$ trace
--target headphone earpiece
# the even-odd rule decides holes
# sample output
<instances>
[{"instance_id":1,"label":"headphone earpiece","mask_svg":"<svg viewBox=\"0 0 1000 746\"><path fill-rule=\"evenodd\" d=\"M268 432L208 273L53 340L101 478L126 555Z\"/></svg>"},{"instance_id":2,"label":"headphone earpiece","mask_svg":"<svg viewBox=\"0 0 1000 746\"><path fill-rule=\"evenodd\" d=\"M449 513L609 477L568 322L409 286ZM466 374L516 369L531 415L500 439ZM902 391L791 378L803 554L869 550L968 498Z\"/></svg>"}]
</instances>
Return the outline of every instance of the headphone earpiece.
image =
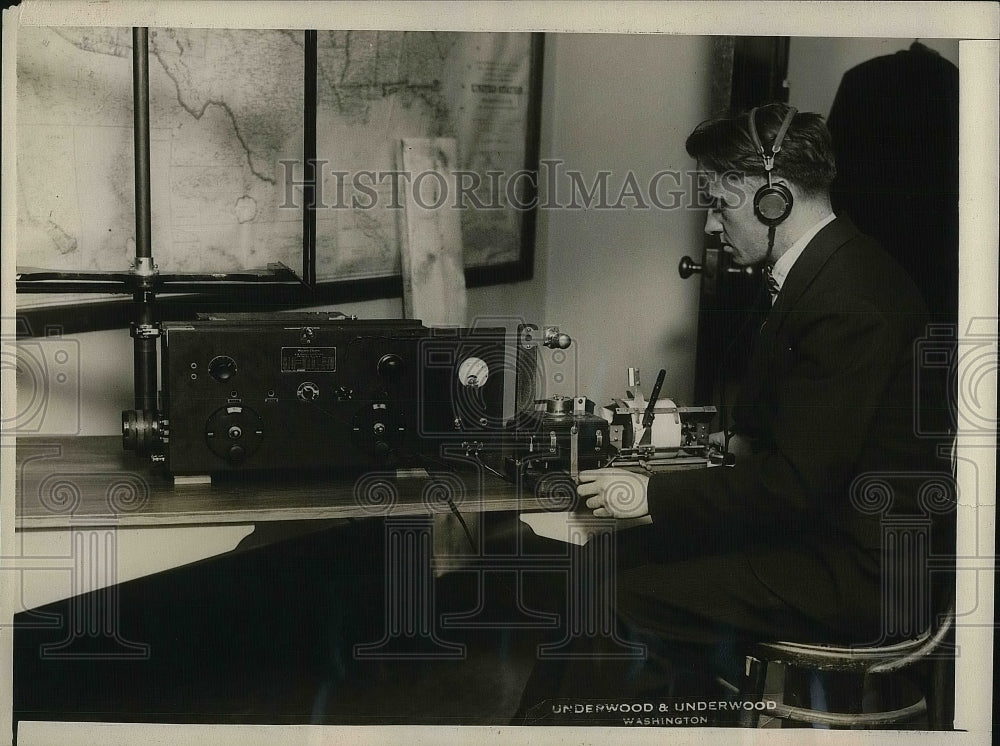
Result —
<instances>
[{"instance_id":1,"label":"headphone earpiece","mask_svg":"<svg viewBox=\"0 0 1000 746\"><path fill-rule=\"evenodd\" d=\"M782 141L797 111L796 107L790 107L777 133L769 154L765 152L758 135L755 120L757 108L752 109L749 115L749 124L750 134L756 149L763 161L767 177L767 184L760 187L756 192L753 199L754 212L759 221L771 228L781 224L791 213L793 205L793 198L790 190L783 184L773 184L771 174L775 154L780 151Z\"/></svg>"},{"instance_id":2,"label":"headphone earpiece","mask_svg":"<svg viewBox=\"0 0 1000 746\"><path fill-rule=\"evenodd\" d=\"M758 189L753 198L754 213L761 222L770 227L776 226L783 222L791 213L793 205L793 198L789 189L783 184L769 184Z\"/></svg>"}]
</instances>

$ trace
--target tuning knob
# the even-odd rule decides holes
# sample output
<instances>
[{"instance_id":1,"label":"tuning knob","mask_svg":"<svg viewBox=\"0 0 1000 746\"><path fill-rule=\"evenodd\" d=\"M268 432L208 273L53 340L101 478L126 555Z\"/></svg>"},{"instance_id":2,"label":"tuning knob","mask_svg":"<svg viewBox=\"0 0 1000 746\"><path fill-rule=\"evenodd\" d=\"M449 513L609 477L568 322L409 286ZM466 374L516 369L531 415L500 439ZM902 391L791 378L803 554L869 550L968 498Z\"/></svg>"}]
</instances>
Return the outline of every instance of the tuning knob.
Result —
<instances>
[{"instance_id":1,"label":"tuning knob","mask_svg":"<svg viewBox=\"0 0 1000 746\"><path fill-rule=\"evenodd\" d=\"M237 372L237 366L235 360L228 356L216 356L209 362L208 371L211 377L219 382L226 382L233 378Z\"/></svg>"},{"instance_id":2,"label":"tuning knob","mask_svg":"<svg viewBox=\"0 0 1000 746\"><path fill-rule=\"evenodd\" d=\"M687 279L693 274L701 272L703 268L701 264L698 264L688 256L683 256L680 261L678 267L679 276L683 279Z\"/></svg>"},{"instance_id":3,"label":"tuning knob","mask_svg":"<svg viewBox=\"0 0 1000 746\"><path fill-rule=\"evenodd\" d=\"M403 368L403 359L400 355L393 353L382 355L377 364L377 371L380 376L388 378L396 376Z\"/></svg>"},{"instance_id":4,"label":"tuning knob","mask_svg":"<svg viewBox=\"0 0 1000 746\"><path fill-rule=\"evenodd\" d=\"M312 402L319 398L320 392L318 385L310 381L300 383L295 394L299 400L305 402Z\"/></svg>"}]
</instances>

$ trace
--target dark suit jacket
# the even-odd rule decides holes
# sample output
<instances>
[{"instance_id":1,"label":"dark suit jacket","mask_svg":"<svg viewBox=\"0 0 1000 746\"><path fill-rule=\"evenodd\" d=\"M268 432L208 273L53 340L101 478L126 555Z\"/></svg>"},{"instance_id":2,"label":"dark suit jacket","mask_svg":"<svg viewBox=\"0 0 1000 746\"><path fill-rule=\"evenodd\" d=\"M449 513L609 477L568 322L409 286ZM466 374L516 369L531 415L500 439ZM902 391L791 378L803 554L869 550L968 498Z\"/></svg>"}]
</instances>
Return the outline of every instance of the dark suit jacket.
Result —
<instances>
[{"instance_id":1,"label":"dark suit jacket","mask_svg":"<svg viewBox=\"0 0 1000 746\"><path fill-rule=\"evenodd\" d=\"M847 220L839 217L820 231L797 260L762 327L734 413L735 430L751 441L753 453L733 466L653 475L648 492L654 532L667 544L682 534L705 553L731 554L741 562L748 560L759 581L788 605L837 629L860 629L880 614L882 523L889 513L923 515L916 496L922 487L914 472L948 469L946 463L935 459L934 444L914 436L914 344L924 334L926 309L911 279L874 241L863 235ZM884 474L893 503L878 511L878 490L863 490L854 480L876 472Z\"/></svg>"}]
</instances>

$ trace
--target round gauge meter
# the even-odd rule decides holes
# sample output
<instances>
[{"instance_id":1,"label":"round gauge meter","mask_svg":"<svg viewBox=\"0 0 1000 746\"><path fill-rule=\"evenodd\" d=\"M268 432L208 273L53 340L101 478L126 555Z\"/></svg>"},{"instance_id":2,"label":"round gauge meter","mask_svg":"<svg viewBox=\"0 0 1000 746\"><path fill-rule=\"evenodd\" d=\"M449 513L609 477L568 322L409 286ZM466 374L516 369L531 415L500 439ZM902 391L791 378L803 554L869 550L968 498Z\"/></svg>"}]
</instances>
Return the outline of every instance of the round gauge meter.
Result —
<instances>
[{"instance_id":1,"label":"round gauge meter","mask_svg":"<svg viewBox=\"0 0 1000 746\"><path fill-rule=\"evenodd\" d=\"M480 388L484 386L489 376L489 368L486 362L477 357L471 356L462 361L458 368L458 376L462 386Z\"/></svg>"}]
</instances>

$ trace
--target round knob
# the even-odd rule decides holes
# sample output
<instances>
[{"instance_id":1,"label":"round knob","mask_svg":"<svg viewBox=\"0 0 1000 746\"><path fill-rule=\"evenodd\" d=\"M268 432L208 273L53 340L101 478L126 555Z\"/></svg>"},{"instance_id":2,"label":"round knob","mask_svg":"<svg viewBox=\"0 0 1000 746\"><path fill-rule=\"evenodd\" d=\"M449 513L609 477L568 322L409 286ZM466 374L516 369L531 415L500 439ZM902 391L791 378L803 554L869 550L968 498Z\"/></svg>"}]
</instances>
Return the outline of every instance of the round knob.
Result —
<instances>
[{"instance_id":1,"label":"round knob","mask_svg":"<svg viewBox=\"0 0 1000 746\"><path fill-rule=\"evenodd\" d=\"M237 372L237 366L235 360L228 356L217 356L209 362L208 371L212 378L219 382L226 382L233 378Z\"/></svg>"},{"instance_id":2,"label":"round knob","mask_svg":"<svg viewBox=\"0 0 1000 746\"><path fill-rule=\"evenodd\" d=\"M682 279L686 279L695 273L700 273L702 270L702 265L695 263L689 256L683 256L680 261L678 267L679 274Z\"/></svg>"},{"instance_id":3,"label":"round knob","mask_svg":"<svg viewBox=\"0 0 1000 746\"><path fill-rule=\"evenodd\" d=\"M379 435L383 434L386 430L386 426L381 422L377 422L373 424L372 429L374 434Z\"/></svg>"},{"instance_id":4,"label":"round knob","mask_svg":"<svg viewBox=\"0 0 1000 746\"><path fill-rule=\"evenodd\" d=\"M543 343L547 348L554 349L567 349L572 343L571 337L567 334L563 333L559 333L557 328L546 329L545 337Z\"/></svg>"},{"instance_id":5,"label":"round knob","mask_svg":"<svg viewBox=\"0 0 1000 746\"><path fill-rule=\"evenodd\" d=\"M234 425L229 428L228 433L229 437L234 440L239 439L242 435L242 429L238 426Z\"/></svg>"},{"instance_id":6,"label":"round knob","mask_svg":"<svg viewBox=\"0 0 1000 746\"><path fill-rule=\"evenodd\" d=\"M296 395L299 400L308 402L319 398L320 392L319 388L315 383L309 382L304 382L297 387Z\"/></svg>"},{"instance_id":7,"label":"round knob","mask_svg":"<svg viewBox=\"0 0 1000 746\"><path fill-rule=\"evenodd\" d=\"M122 412L122 432L123 446L125 450L133 450L138 456L148 455L159 442L163 433L155 412L145 411L127 410Z\"/></svg>"},{"instance_id":8,"label":"round knob","mask_svg":"<svg viewBox=\"0 0 1000 746\"><path fill-rule=\"evenodd\" d=\"M573 401L571 398L564 395L556 395L546 400L540 400L545 402L545 409L547 413L552 414L563 415L571 413Z\"/></svg>"},{"instance_id":9,"label":"round knob","mask_svg":"<svg viewBox=\"0 0 1000 746\"><path fill-rule=\"evenodd\" d=\"M227 456L230 461L235 464L240 463L246 458L246 451L241 445L233 445L228 450Z\"/></svg>"},{"instance_id":10,"label":"round knob","mask_svg":"<svg viewBox=\"0 0 1000 746\"><path fill-rule=\"evenodd\" d=\"M393 377L399 373L403 367L403 358L399 355L395 353L390 353L382 356L377 364L377 370L379 374L384 377Z\"/></svg>"}]
</instances>

